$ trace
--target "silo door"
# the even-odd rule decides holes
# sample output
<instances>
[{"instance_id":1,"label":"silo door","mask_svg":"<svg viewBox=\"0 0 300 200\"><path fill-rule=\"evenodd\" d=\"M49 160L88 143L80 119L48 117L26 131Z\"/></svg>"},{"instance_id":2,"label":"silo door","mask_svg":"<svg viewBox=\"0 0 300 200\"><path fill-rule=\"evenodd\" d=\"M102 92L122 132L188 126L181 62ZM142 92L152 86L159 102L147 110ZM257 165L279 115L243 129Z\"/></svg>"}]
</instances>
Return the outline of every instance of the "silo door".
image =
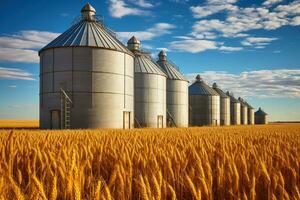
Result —
<instances>
[{"instance_id":1,"label":"silo door","mask_svg":"<svg viewBox=\"0 0 300 200\"><path fill-rule=\"evenodd\" d=\"M58 110L52 110L51 113L51 129L58 129L62 128L60 126L60 111Z\"/></svg>"},{"instance_id":2,"label":"silo door","mask_svg":"<svg viewBox=\"0 0 300 200\"><path fill-rule=\"evenodd\" d=\"M130 125L130 112L124 111L123 114L123 128L126 129L130 129L131 128Z\"/></svg>"},{"instance_id":3,"label":"silo door","mask_svg":"<svg viewBox=\"0 0 300 200\"><path fill-rule=\"evenodd\" d=\"M163 116L162 115L158 115L158 123L157 128L163 128Z\"/></svg>"}]
</instances>

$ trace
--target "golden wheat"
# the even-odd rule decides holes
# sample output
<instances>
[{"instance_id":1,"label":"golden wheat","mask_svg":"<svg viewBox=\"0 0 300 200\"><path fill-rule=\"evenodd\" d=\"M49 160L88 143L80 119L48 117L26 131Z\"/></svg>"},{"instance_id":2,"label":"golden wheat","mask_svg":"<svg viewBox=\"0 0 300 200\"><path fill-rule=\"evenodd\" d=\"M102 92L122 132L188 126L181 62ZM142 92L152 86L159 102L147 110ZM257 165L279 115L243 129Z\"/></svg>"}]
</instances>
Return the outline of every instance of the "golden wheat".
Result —
<instances>
[{"instance_id":1,"label":"golden wheat","mask_svg":"<svg viewBox=\"0 0 300 200\"><path fill-rule=\"evenodd\" d=\"M52 131L48 130L0 130L0 199L92 199L96 200L111 199L143 199L147 200L170 199L245 199L249 200L260 199L287 199L296 200L300 199L300 124L216 127L186 128L117 130L113 129Z\"/></svg>"}]
</instances>

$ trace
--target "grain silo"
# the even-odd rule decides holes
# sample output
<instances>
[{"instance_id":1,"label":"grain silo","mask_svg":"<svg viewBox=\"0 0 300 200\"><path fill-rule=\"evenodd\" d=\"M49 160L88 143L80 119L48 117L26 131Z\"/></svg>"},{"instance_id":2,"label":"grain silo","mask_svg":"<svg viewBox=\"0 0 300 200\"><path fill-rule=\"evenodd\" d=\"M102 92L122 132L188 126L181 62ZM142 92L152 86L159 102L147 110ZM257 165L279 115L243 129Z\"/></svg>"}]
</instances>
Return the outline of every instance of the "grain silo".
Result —
<instances>
[{"instance_id":1,"label":"grain silo","mask_svg":"<svg viewBox=\"0 0 300 200\"><path fill-rule=\"evenodd\" d=\"M269 115L265 112L259 107L258 111L255 112L255 124L268 124L268 120L267 115Z\"/></svg>"},{"instance_id":2,"label":"grain silo","mask_svg":"<svg viewBox=\"0 0 300 200\"><path fill-rule=\"evenodd\" d=\"M167 75L167 90L166 88L167 94L167 125L170 126L183 127L187 127L188 125L188 81L184 77L179 71L178 67L176 67L171 61L167 60L167 56L165 51L160 51L159 55L159 59L157 63L165 74Z\"/></svg>"},{"instance_id":3,"label":"grain silo","mask_svg":"<svg viewBox=\"0 0 300 200\"><path fill-rule=\"evenodd\" d=\"M230 125L230 97L224 92L220 89L216 83L213 84L213 88L220 96L220 124L223 125Z\"/></svg>"},{"instance_id":4,"label":"grain silo","mask_svg":"<svg viewBox=\"0 0 300 200\"><path fill-rule=\"evenodd\" d=\"M240 96L238 99L238 100L241 104L241 124L243 125L247 125L248 123L248 108L244 101Z\"/></svg>"},{"instance_id":5,"label":"grain silo","mask_svg":"<svg viewBox=\"0 0 300 200\"><path fill-rule=\"evenodd\" d=\"M117 40L113 32L104 26L103 21L95 16L96 11L90 4L86 4L81 11L81 18L67 30L46 46L39 51L40 61L40 128L131 128L134 123L134 61L133 54L121 42Z\"/></svg>"},{"instance_id":6,"label":"grain silo","mask_svg":"<svg viewBox=\"0 0 300 200\"><path fill-rule=\"evenodd\" d=\"M232 95L234 94L230 94L228 90L226 94L230 97L230 121L232 125L240 125L241 123L241 105L239 101Z\"/></svg>"},{"instance_id":7,"label":"grain silo","mask_svg":"<svg viewBox=\"0 0 300 200\"><path fill-rule=\"evenodd\" d=\"M196 75L196 80L193 84L189 86L189 94L190 116L190 124L195 126L208 125L220 125L220 97L218 93L207 85L202 79L200 75Z\"/></svg>"},{"instance_id":8,"label":"grain silo","mask_svg":"<svg viewBox=\"0 0 300 200\"><path fill-rule=\"evenodd\" d=\"M247 105L248 109L248 123L249 125L253 125L254 123L254 109L246 100L245 103Z\"/></svg>"},{"instance_id":9,"label":"grain silo","mask_svg":"<svg viewBox=\"0 0 300 200\"><path fill-rule=\"evenodd\" d=\"M133 37L128 41L128 48L135 54L134 65L134 70L135 82L134 80L135 117L136 127L148 127L161 128L166 127L166 76L156 63L151 59L150 55L146 53L141 51L140 46L140 41Z\"/></svg>"}]
</instances>

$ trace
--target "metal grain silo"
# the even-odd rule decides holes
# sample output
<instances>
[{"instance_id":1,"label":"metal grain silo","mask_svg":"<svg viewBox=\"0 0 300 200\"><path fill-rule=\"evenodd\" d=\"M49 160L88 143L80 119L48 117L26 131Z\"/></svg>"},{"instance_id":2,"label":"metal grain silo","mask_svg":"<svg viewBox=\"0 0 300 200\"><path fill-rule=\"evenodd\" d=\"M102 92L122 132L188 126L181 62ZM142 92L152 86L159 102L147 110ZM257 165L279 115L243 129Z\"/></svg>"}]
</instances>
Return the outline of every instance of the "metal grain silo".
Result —
<instances>
[{"instance_id":1,"label":"metal grain silo","mask_svg":"<svg viewBox=\"0 0 300 200\"><path fill-rule=\"evenodd\" d=\"M90 4L86 4L81 11L82 15L80 19L66 31L46 46L40 50L39 54L40 58L40 128L129 128L133 127L134 121L134 62L133 54L121 42L117 40L113 32L104 26L103 21L95 17L95 10Z\"/></svg>"},{"instance_id":2,"label":"metal grain silo","mask_svg":"<svg viewBox=\"0 0 300 200\"><path fill-rule=\"evenodd\" d=\"M244 101L248 108L248 123L249 125L253 125L254 123L254 108L246 101Z\"/></svg>"},{"instance_id":3,"label":"metal grain silo","mask_svg":"<svg viewBox=\"0 0 300 200\"><path fill-rule=\"evenodd\" d=\"M133 37L128 41L128 48L135 54L134 65L134 74L135 78L134 85L134 97L135 103L134 105L135 109L136 127L148 127L161 128L166 127L166 76L156 63L151 59L150 55L141 51L140 46L140 41Z\"/></svg>"},{"instance_id":4,"label":"metal grain silo","mask_svg":"<svg viewBox=\"0 0 300 200\"><path fill-rule=\"evenodd\" d=\"M232 95L234 94L230 94L228 90L226 94L230 97L230 120L232 125L240 125L241 123L241 105L239 101Z\"/></svg>"},{"instance_id":5,"label":"metal grain silo","mask_svg":"<svg viewBox=\"0 0 300 200\"><path fill-rule=\"evenodd\" d=\"M158 55L160 59L156 62L167 76L167 122L168 126L184 127L188 127L188 82L180 72L178 68L171 61L167 60L167 56L165 51L161 51Z\"/></svg>"},{"instance_id":6,"label":"metal grain silo","mask_svg":"<svg viewBox=\"0 0 300 200\"><path fill-rule=\"evenodd\" d=\"M213 84L213 88L220 96L220 124L223 125L230 125L230 97L224 92L220 89L216 83Z\"/></svg>"},{"instance_id":7,"label":"metal grain silo","mask_svg":"<svg viewBox=\"0 0 300 200\"><path fill-rule=\"evenodd\" d=\"M245 103L243 99L240 97L239 96L238 100L241 104L241 124L243 125L247 125L248 123L248 107Z\"/></svg>"},{"instance_id":8,"label":"metal grain silo","mask_svg":"<svg viewBox=\"0 0 300 200\"><path fill-rule=\"evenodd\" d=\"M190 116L190 124L195 125L193 126L210 125L220 125L220 97L218 93L207 85L201 78L200 75L196 75L196 80L193 84L189 86L189 94Z\"/></svg>"},{"instance_id":9,"label":"metal grain silo","mask_svg":"<svg viewBox=\"0 0 300 200\"><path fill-rule=\"evenodd\" d=\"M255 112L255 124L268 124L268 120L267 115L269 115L265 112L259 107L258 111Z\"/></svg>"}]
</instances>

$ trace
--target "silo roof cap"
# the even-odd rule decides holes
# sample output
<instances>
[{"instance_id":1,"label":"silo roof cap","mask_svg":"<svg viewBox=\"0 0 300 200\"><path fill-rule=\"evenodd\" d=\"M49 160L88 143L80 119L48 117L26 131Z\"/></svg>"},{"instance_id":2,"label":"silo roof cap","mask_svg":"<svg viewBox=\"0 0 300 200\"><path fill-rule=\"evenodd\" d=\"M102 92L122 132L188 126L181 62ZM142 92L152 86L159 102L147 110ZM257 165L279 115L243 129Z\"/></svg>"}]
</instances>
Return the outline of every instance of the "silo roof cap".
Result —
<instances>
[{"instance_id":1,"label":"silo roof cap","mask_svg":"<svg viewBox=\"0 0 300 200\"><path fill-rule=\"evenodd\" d=\"M199 74L196 77L196 81L191 85L189 87L189 95L197 95L214 96L220 96L217 92L206 84L202 79Z\"/></svg>"},{"instance_id":2,"label":"silo roof cap","mask_svg":"<svg viewBox=\"0 0 300 200\"><path fill-rule=\"evenodd\" d=\"M269 115L260 108L262 107L259 107L258 111L255 112L255 115L260 115L262 116Z\"/></svg>"},{"instance_id":3,"label":"silo roof cap","mask_svg":"<svg viewBox=\"0 0 300 200\"><path fill-rule=\"evenodd\" d=\"M248 107L243 98L239 97L238 100L241 104L242 105L246 107Z\"/></svg>"},{"instance_id":4,"label":"silo roof cap","mask_svg":"<svg viewBox=\"0 0 300 200\"><path fill-rule=\"evenodd\" d=\"M221 98L229 98L229 96L222 90L218 87L217 83L213 83L213 89L219 94Z\"/></svg>"},{"instance_id":5,"label":"silo roof cap","mask_svg":"<svg viewBox=\"0 0 300 200\"><path fill-rule=\"evenodd\" d=\"M134 36L133 36L128 40L127 44L140 44L140 41Z\"/></svg>"},{"instance_id":6,"label":"silo roof cap","mask_svg":"<svg viewBox=\"0 0 300 200\"><path fill-rule=\"evenodd\" d=\"M165 50L161 50L158 55L161 56L167 56L167 54Z\"/></svg>"},{"instance_id":7,"label":"silo roof cap","mask_svg":"<svg viewBox=\"0 0 300 200\"><path fill-rule=\"evenodd\" d=\"M96 13L96 11L94 7L93 7L88 3L86 4L85 4L81 10L82 14L84 12L92 12Z\"/></svg>"}]
</instances>

